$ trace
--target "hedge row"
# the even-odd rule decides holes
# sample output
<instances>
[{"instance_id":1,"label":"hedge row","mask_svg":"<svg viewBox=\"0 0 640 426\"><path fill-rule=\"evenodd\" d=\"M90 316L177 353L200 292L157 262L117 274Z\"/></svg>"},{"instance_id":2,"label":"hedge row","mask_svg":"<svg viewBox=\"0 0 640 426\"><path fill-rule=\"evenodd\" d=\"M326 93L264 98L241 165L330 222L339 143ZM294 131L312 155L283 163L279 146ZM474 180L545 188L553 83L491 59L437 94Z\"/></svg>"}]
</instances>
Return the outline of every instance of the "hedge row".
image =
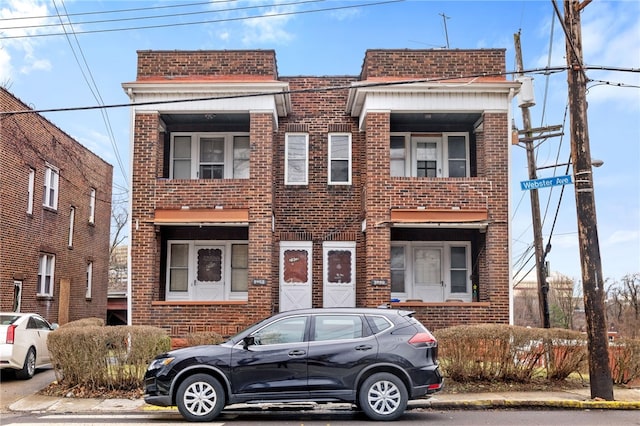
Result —
<instances>
[{"instance_id":1,"label":"hedge row","mask_svg":"<svg viewBox=\"0 0 640 426\"><path fill-rule=\"evenodd\" d=\"M149 362L157 355L170 349L170 339L162 328L147 326L101 326L89 319L68 324L49 334L47 343L58 382L71 386L83 386L89 389L130 390L140 388Z\"/></svg>"},{"instance_id":2,"label":"hedge row","mask_svg":"<svg viewBox=\"0 0 640 426\"><path fill-rule=\"evenodd\" d=\"M549 380L563 380L575 373L581 374L588 371L587 339L585 334L577 331L562 329L545 329L493 324L482 324L451 327L433 332L439 343L439 358L444 375L456 381L510 381L526 383L535 378L543 377ZM640 340L622 340L610 345L610 361L614 383L619 384L626 384L640 376Z\"/></svg>"}]
</instances>

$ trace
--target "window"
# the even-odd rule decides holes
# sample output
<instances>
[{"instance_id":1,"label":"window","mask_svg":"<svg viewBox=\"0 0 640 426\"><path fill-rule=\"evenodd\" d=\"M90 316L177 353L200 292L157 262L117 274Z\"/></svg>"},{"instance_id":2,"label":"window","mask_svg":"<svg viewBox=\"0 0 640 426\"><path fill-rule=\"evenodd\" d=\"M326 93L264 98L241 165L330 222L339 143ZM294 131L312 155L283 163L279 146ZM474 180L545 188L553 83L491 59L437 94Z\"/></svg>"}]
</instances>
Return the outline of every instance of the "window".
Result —
<instances>
[{"instance_id":1,"label":"window","mask_svg":"<svg viewBox=\"0 0 640 426\"><path fill-rule=\"evenodd\" d=\"M285 139L285 184L290 185L306 185L308 182L308 134L301 134L287 133Z\"/></svg>"},{"instance_id":2,"label":"window","mask_svg":"<svg viewBox=\"0 0 640 426\"><path fill-rule=\"evenodd\" d=\"M467 133L443 133L441 134L415 135L407 134L393 134L390 139L390 170L391 176L432 177L469 177L469 146Z\"/></svg>"},{"instance_id":3,"label":"window","mask_svg":"<svg viewBox=\"0 0 640 426\"><path fill-rule=\"evenodd\" d=\"M58 200L59 171L58 169L48 164L47 165L45 171L44 189L43 196L43 206L56 210L57 210Z\"/></svg>"},{"instance_id":4,"label":"window","mask_svg":"<svg viewBox=\"0 0 640 426\"><path fill-rule=\"evenodd\" d=\"M75 222L75 207L71 207L70 209L69 218L69 225L68 242L68 246L69 248L73 247L74 228Z\"/></svg>"},{"instance_id":5,"label":"window","mask_svg":"<svg viewBox=\"0 0 640 426\"><path fill-rule=\"evenodd\" d=\"M180 134L173 132L171 144L170 178L175 179L249 179L250 145L249 136L245 134L199 133Z\"/></svg>"},{"instance_id":6,"label":"window","mask_svg":"<svg viewBox=\"0 0 640 426\"><path fill-rule=\"evenodd\" d=\"M329 134L329 145L328 149L329 159L329 174L328 178L329 184L351 184L351 176L352 172L351 161L351 134L347 133L348 134Z\"/></svg>"},{"instance_id":7,"label":"window","mask_svg":"<svg viewBox=\"0 0 640 426\"><path fill-rule=\"evenodd\" d=\"M286 344L305 342L305 336L308 320L308 316L296 316L282 319L269 324L252 334L255 345Z\"/></svg>"},{"instance_id":8,"label":"window","mask_svg":"<svg viewBox=\"0 0 640 426\"><path fill-rule=\"evenodd\" d=\"M28 198L27 213L32 215L33 211L34 188L35 186L35 169L31 168L29 170L27 196L28 194Z\"/></svg>"},{"instance_id":9,"label":"window","mask_svg":"<svg viewBox=\"0 0 640 426\"><path fill-rule=\"evenodd\" d=\"M94 224L95 222L95 217L96 195L96 190L95 188L91 188L90 192L89 209L89 218L88 220L90 224Z\"/></svg>"},{"instance_id":10,"label":"window","mask_svg":"<svg viewBox=\"0 0 640 426\"><path fill-rule=\"evenodd\" d=\"M393 242L391 248L391 289L392 297L402 300L417 299L426 302L440 302L452 299L466 301L472 301L470 277L471 266L470 253L470 242L445 242L435 243L413 242Z\"/></svg>"},{"instance_id":11,"label":"window","mask_svg":"<svg viewBox=\"0 0 640 426\"><path fill-rule=\"evenodd\" d=\"M216 301L229 300L247 300L248 280L248 246L245 242L229 241L168 241L167 252L166 300L186 300Z\"/></svg>"},{"instance_id":12,"label":"window","mask_svg":"<svg viewBox=\"0 0 640 426\"><path fill-rule=\"evenodd\" d=\"M359 338L364 337L362 316L356 315L319 315L315 317L315 326L313 336L313 341L342 340Z\"/></svg>"},{"instance_id":13,"label":"window","mask_svg":"<svg viewBox=\"0 0 640 426\"><path fill-rule=\"evenodd\" d=\"M89 261L87 264L86 273L86 292L85 297L89 300L92 296L92 284L93 266L93 262Z\"/></svg>"},{"instance_id":14,"label":"window","mask_svg":"<svg viewBox=\"0 0 640 426\"><path fill-rule=\"evenodd\" d=\"M55 263L55 256L51 254L41 254L39 258L38 277L37 296L46 296L50 297L53 296L54 275Z\"/></svg>"}]
</instances>

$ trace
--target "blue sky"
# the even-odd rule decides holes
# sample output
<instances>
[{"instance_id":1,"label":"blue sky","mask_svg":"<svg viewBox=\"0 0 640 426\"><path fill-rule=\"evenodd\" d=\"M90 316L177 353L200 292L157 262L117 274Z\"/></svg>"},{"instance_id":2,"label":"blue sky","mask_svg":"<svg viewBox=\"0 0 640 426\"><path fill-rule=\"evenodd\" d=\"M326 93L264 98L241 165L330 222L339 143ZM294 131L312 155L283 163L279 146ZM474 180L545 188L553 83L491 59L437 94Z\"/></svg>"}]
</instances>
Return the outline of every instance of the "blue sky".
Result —
<instances>
[{"instance_id":1,"label":"blue sky","mask_svg":"<svg viewBox=\"0 0 640 426\"><path fill-rule=\"evenodd\" d=\"M274 49L280 76L315 75L359 75L366 49L506 48L508 72L515 69L514 34L520 31L525 70L566 65L564 35L551 1L386 1L374 0L324 1L279 0L221 1L0 0L0 83L36 110L122 104L129 102L120 84L136 80L136 50ZM596 208L604 277L616 281L625 275L640 272L640 14L640 1L594 1L582 10L584 63L604 69L589 71L588 118L592 158L605 161L603 166L594 170ZM130 114L127 107L43 113L48 119L114 166L114 196L123 199L129 186ZM560 201L560 187L539 190L545 244L551 239L550 270L581 280L574 188L568 185ZM537 166L568 162L570 149L566 73L534 74L536 105L530 109L533 127L565 125L565 136L549 139L537 147ZM528 192L520 190L520 181L528 179L526 155L523 148L512 146L511 175L512 255L514 271L528 272L533 266L531 215ZM521 129L521 112L514 101L513 116ZM538 177L553 176L554 169L539 170ZM555 175L565 174L562 167Z\"/></svg>"}]
</instances>

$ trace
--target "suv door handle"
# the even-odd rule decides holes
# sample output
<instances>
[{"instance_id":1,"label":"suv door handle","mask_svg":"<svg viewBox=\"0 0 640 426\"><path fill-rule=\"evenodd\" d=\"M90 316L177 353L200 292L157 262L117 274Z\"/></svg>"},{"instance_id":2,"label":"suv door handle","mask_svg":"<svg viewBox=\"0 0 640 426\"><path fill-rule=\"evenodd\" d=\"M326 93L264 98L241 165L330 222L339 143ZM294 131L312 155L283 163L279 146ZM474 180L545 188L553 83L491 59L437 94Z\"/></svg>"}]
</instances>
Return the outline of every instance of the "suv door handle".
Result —
<instances>
[{"instance_id":1,"label":"suv door handle","mask_svg":"<svg viewBox=\"0 0 640 426\"><path fill-rule=\"evenodd\" d=\"M288 355L291 357L297 357L302 356L306 354L306 351L302 350L293 350L288 353Z\"/></svg>"},{"instance_id":2,"label":"suv door handle","mask_svg":"<svg viewBox=\"0 0 640 426\"><path fill-rule=\"evenodd\" d=\"M369 350L373 348L371 345L360 345L355 347L355 350L363 351L365 350Z\"/></svg>"}]
</instances>

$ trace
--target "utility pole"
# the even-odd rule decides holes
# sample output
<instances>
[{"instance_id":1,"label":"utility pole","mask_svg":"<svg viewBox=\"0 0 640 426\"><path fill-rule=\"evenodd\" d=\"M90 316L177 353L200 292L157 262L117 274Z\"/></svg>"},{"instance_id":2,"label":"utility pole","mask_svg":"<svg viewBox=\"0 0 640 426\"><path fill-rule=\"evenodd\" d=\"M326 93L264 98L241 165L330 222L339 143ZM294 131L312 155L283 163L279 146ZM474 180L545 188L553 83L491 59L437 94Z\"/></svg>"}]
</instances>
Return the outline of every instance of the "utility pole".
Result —
<instances>
[{"instance_id":1,"label":"utility pole","mask_svg":"<svg viewBox=\"0 0 640 426\"><path fill-rule=\"evenodd\" d=\"M581 27L580 11L591 1L564 0L564 21L566 36L566 48L569 101L571 132L571 154L573 169L582 278L587 329L589 367L591 398L600 398L606 400L613 400L613 384L609 363L608 342L605 311L605 293L598 237L587 118L586 86L587 80L583 66Z\"/></svg>"},{"instance_id":2,"label":"utility pole","mask_svg":"<svg viewBox=\"0 0 640 426\"><path fill-rule=\"evenodd\" d=\"M543 251L542 230L538 190L534 188L530 190L531 207L534 238L535 259L537 276L539 309L541 320L540 320L542 328L550 328L550 320L548 300L548 294L549 286L547 280L547 276L544 259L547 254ZM533 131L531 124L529 107L535 104L532 102L521 105L523 123L524 143L527 155L529 179L533 180L537 179ZM523 63L521 50L520 33L515 33L514 38L517 71L516 78L522 77Z\"/></svg>"}]
</instances>

